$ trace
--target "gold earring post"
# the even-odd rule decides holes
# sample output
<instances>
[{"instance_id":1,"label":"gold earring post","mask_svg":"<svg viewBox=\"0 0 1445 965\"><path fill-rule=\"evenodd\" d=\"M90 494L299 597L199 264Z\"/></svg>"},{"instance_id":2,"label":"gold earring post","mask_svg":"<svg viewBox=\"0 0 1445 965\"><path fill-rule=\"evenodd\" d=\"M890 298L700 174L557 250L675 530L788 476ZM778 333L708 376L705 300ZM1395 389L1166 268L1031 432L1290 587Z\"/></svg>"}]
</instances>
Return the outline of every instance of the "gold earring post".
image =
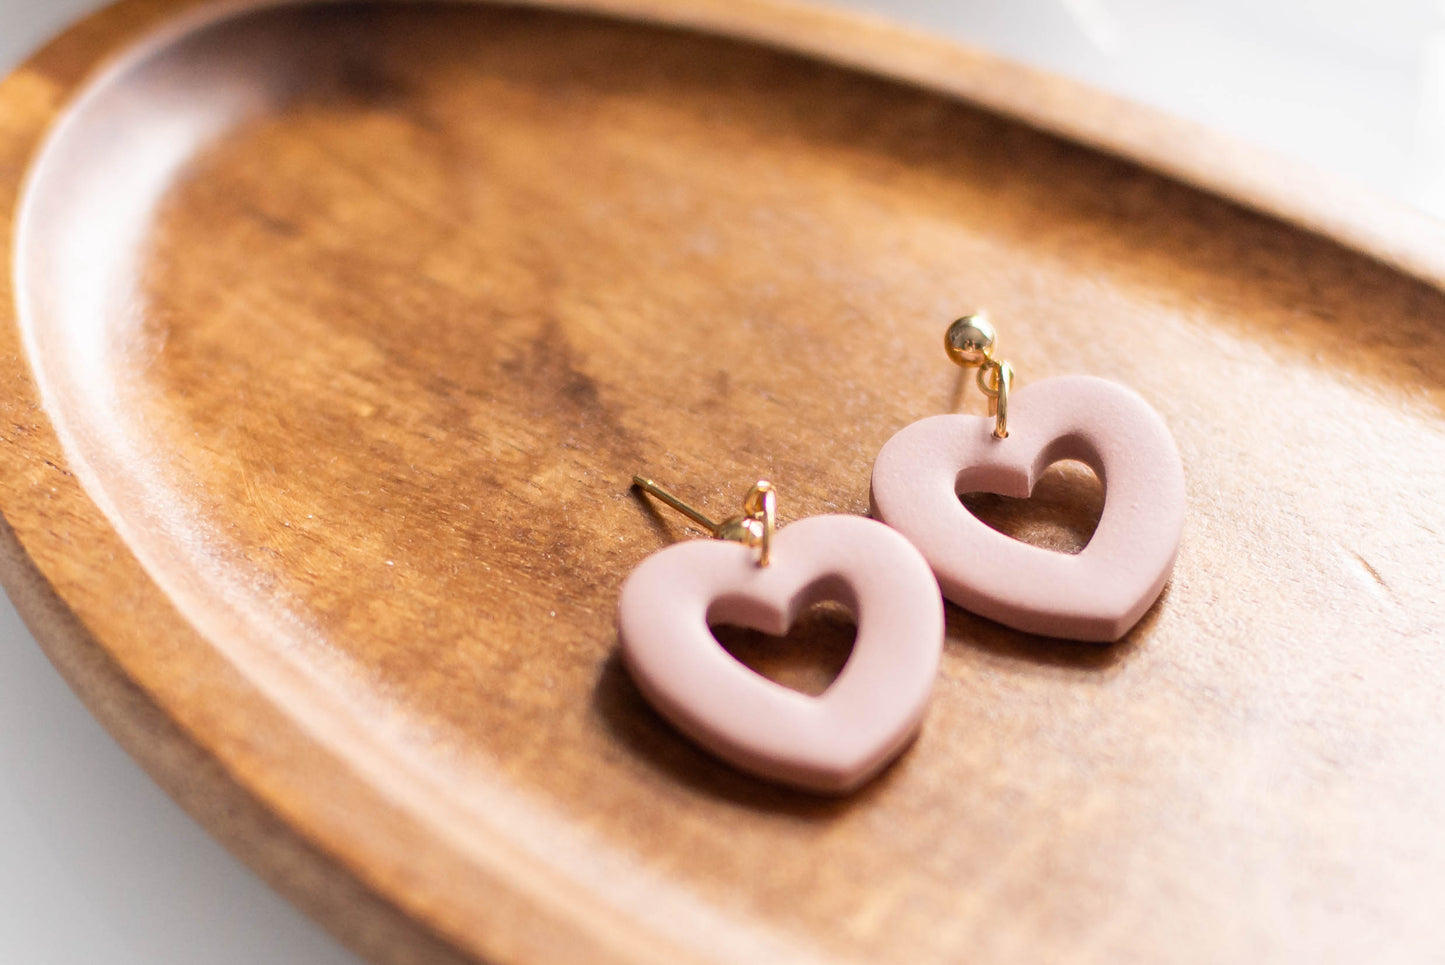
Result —
<instances>
[{"instance_id":1,"label":"gold earring post","mask_svg":"<svg viewBox=\"0 0 1445 965\"><path fill-rule=\"evenodd\" d=\"M684 502L649 478L634 474L632 478L633 485L660 500L707 530L716 537L719 533L720 524L710 518L694 507Z\"/></svg>"},{"instance_id":2,"label":"gold earring post","mask_svg":"<svg viewBox=\"0 0 1445 965\"><path fill-rule=\"evenodd\" d=\"M720 522L715 521L696 508L686 503L652 480L639 475L633 475L633 485L658 499L706 529L716 538L740 543L758 551L757 565L764 567L770 564L772 539L776 525L776 495L771 483L765 480L758 481L749 491L744 499L743 514L730 517Z\"/></svg>"}]
</instances>

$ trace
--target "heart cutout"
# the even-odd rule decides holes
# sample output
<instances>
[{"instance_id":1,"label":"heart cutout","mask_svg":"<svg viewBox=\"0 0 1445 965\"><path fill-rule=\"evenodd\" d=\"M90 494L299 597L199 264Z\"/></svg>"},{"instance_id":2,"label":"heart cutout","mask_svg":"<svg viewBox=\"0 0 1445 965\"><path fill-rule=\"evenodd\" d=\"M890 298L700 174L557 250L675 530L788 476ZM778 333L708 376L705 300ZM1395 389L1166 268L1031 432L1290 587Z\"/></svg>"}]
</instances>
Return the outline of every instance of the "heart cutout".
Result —
<instances>
[{"instance_id":1,"label":"heart cutout","mask_svg":"<svg viewBox=\"0 0 1445 965\"><path fill-rule=\"evenodd\" d=\"M1113 382L1085 375L1048 379L1015 391L1010 398L1009 437L996 440L990 416L946 415L924 419L901 430L880 449L872 474L872 514L909 538L929 561L946 597L966 609L1025 632L1090 641L1114 641L1125 635L1159 595L1172 570L1184 524L1185 490L1182 465L1174 441L1161 417L1138 394ZM1079 460L1092 469L1104 487L1104 507L1092 538L1078 554L1065 554L1020 542L989 527L960 504L958 493L985 491L1016 498L1029 497L1042 471L1059 460Z\"/></svg>"},{"instance_id":2,"label":"heart cutout","mask_svg":"<svg viewBox=\"0 0 1445 965\"><path fill-rule=\"evenodd\" d=\"M799 615L783 636L770 635L758 629L711 621L711 631L725 651L740 663L767 679L808 696L820 696L836 680L851 655L857 632L856 620L846 608L835 601L827 600L814 604Z\"/></svg>"},{"instance_id":3,"label":"heart cutout","mask_svg":"<svg viewBox=\"0 0 1445 965\"><path fill-rule=\"evenodd\" d=\"M757 567L753 550L731 542L700 540L676 544L646 558L624 582L619 603L619 633L624 661L642 693L675 726L721 758L752 774L813 792L844 794L867 782L903 750L917 733L937 671L942 647L943 617L938 588L926 561L904 537L871 519L842 515L810 517L778 530L774 538L771 566ZM781 637L806 608L825 599L841 603L857 616L858 630L850 657L833 683L820 696L809 696L763 677L728 654L710 629L709 622L744 626Z\"/></svg>"},{"instance_id":4,"label":"heart cutout","mask_svg":"<svg viewBox=\"0 0 1445 965\"><path fill-rule=\"evenodd\" d=\"M1029 497L1023 499L986 492L962 493L959 498L969 512L997 532L1037 547L1074 555L1085 549L1097 529L1104 502L1102 485L1095 474L1084 464L1072 459L1051 464L1037 479Z\"/></svg>"}]
</instances>

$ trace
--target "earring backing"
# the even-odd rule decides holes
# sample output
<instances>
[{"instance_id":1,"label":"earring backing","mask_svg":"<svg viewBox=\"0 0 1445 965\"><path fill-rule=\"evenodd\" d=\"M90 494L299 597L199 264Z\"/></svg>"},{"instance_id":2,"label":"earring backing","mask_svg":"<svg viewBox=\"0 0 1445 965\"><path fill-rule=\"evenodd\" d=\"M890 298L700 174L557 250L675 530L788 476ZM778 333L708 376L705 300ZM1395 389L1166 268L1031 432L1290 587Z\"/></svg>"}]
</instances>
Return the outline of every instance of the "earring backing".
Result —
<instances>
[{"instance_id":1,"label":"earring backing","mask_svg":"<svg viewBox=\"0 0 1445 965\"><path fill-rule=\"evenodd\" d=\"M714 538L740 543L757 551L757 565L764 568L770 564L771 545L776 525L776 493L771 483L760 479L744 496L742 514L729 517L720 522L715 521L694 507L684 502L652 480L634 474L633 485L655 497L709 531Z\"/></svg>"},{"instance_id":2,"label":"earring backing","mask_svg":"<svg viewBox=\"0 0 1445 965\"><path fill-rule=\"evenodd\" d=\"M1009 362L994 358L997 341L995 330L983 312L958 318L949 326L944 337L945 349L951 361L964 368L978 367L977 382L979 389L989 398L989 413L995 417L993 436L999 440L1008 436L1007 423L1008 399L1013 377L1013 369Z\"/></svg>"}]
</instances>

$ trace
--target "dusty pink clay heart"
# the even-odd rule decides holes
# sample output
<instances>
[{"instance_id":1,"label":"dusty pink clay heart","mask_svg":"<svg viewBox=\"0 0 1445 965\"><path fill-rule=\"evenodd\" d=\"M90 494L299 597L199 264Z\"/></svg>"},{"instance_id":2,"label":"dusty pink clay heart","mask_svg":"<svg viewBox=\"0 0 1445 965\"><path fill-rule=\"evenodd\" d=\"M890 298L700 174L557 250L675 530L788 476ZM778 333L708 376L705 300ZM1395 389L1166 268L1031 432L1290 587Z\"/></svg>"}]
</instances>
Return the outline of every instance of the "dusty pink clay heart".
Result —
<instances>
[{"instance_id":1,"label":"dusty pink clay heart","mask_svg":"<svg viewBox=\"0 0 1445 965\"><path fill-rule=\"evenodd\" d=\"M625 580L618 607L622 657L641 691L664 717L700 744L737 767L773 781L819 793L845 794L871 779L909 744L920 726L940 660L943 632L942 602L928 563L907 540L884 525L863 517L832 515L805 518L776 531L769 567L756 566L754 551L736 543L699 539L670 546L645 559ZM805 608L824 600L839 601L851 610L859 625L853 651L840 674L823 694L813 697L772 682L736 660L718 642L709 624L729 623L781 636Z\"/></svg>"},{"instance_id":2,"label":"dusty pink clay heart","mask_svg":"<svg viewBox=\"0 0 1445 965\"><path fill-rule=\"evenodd\" d=\"M1025 632L1090 641L1115 641L1129 631L1158 596L1172 571L1183 527L1186 495L1183 468L1173 439L1161 417L1131 389L1093 376L1050 378L1017 390L1010 396L1009 436L993 438L994 419L985 416L943 415L924 419L901 430L884 445L875 462L872 479L873 515L909 538L929 561L946 597L964 608ZM1027 498L1040 474L1053 462L1073 458L1090 466L1103 484L1106 500L1096 531L1081 553L1070 555L1032 546L999 533L972 515L958 500L959 493L982 491Z\"/></svg>"}]
</instances>

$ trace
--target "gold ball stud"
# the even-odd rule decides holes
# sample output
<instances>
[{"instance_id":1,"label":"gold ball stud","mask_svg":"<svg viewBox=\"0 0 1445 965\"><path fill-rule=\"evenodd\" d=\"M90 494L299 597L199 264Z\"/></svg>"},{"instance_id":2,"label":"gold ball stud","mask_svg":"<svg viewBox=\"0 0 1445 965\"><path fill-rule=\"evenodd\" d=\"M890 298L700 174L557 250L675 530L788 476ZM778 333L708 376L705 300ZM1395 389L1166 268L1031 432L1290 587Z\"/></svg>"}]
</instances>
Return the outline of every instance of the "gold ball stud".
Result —
<instances>
[{"instance_id":1,"label":"gold ball stud","mask_svg":"<svg viewBox=\"0 0 1445 965\"><path fill-rule=\"evenodd\" d=\"M944 339L945 348L950 360L961 366L979 366L991 360L996 341L996 332L983 313L960 317L949 326Z\"/></svg>"},{"instance_id":2,"label":"gold ball stud","mask_svg":"<svg viewBox=\"0 0 1445 965\"><path fill-rule=\"evenodd\" d=\"M718 539L740 543L751 548L760 546L764 533L763 522L749 516L734 516L726 519L719 525L715 534Z\"/></svg>"}]
</instances>

